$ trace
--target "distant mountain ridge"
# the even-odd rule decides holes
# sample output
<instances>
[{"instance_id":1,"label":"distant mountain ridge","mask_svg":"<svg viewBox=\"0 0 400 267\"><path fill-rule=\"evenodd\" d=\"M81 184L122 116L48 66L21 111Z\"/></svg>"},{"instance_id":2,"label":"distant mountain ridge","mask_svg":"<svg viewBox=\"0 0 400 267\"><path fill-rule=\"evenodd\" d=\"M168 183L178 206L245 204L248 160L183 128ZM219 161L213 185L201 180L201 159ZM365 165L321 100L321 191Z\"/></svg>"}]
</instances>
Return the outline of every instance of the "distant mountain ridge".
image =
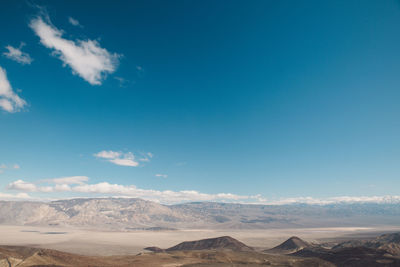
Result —
<instances>
[{"instance_id":1,"label":"distant mountain ridge","mask_svg":"<svg viewBox=\"0 0 400 267\"><path fill-rule=\"evenodd\" d=\"M259 229L282 228L344 226L395 225L400 221L400 205L378 204L314 205L261 205L203 202L188 203L175 205L165 205L136 198L78 198L48 202L10 201L0 201L0 224L17 225L64 226L132 231L139 230L163 230L203 228L212 229Z\"/></svg>"}]
</instances>

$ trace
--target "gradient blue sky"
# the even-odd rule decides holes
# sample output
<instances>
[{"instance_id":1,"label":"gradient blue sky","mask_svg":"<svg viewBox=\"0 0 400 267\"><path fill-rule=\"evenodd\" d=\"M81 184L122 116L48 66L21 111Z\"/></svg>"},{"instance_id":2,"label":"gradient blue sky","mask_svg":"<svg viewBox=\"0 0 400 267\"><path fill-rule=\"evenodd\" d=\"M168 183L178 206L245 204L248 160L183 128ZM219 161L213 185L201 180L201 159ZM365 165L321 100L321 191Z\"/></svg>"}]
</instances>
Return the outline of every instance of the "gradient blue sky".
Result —
<instances>
[{"instance_id":1,"label":"gradient blue sky","mask_svg":"<svg viewBox=\"0 0 400 267\"><path fill-rule=\"evenodd\" d=\"M131 1L13 1L1 1L0 65L7 73L7 78L13 89L28 104L17 112L0 111L0 164L4 164L0 178L0 190L5 196L23 191L31 196L50 197L92 196L98 194L66 191L38 192L34 190L11 190L10 184L19 180L38 185L42 179L76 176L89 176L88 186L103 182L146 189L179 191L192 189L205 194L228 193L244 196L260 194L267 199L306 197L323 198L343 196L371 196L400 195L400 5L398 1ZM95 86L75 73L44 45L29 25L33 19L46 13L54 27L63 31L63 38L71 40L96 40L101 48L119 55L117 69ZM132 152L139 165L135 167L117 165L93 155L102 151ZM21 49L34 60L30 64L21 64L4 55L7 46L19 47L21 42L26 43ZM138 161L149 152L155 155L146 162ZM69 23L69 16L79 21L78 27ZM158 173L169 177L155 177ZM19 169L11 168L18 163Z\"/></svg>"}]
</instances>

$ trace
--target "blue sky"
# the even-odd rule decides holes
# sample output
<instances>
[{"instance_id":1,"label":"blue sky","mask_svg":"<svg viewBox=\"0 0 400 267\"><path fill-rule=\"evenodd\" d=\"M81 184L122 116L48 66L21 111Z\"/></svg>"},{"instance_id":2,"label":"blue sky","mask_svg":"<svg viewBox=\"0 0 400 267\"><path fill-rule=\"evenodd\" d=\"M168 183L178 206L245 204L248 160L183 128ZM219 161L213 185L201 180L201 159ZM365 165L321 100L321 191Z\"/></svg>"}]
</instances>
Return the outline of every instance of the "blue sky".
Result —
<instances>
[{"instance_id":1,"label":"blue sky","mask_svg":"<svg viewBox=\"0 0 400 267\"><path fill-rule=\"evenodd\" d=\"M0 198L54 198L107 195L140 197L168 203L197 200L259 202L265 203L281 199L331 199L346 196L356 199L400 195L400 121L400 5L398 1L131 1L84 1L2 1L0 12L1 33L0 44Z\"/></svg>"}]
</instances>

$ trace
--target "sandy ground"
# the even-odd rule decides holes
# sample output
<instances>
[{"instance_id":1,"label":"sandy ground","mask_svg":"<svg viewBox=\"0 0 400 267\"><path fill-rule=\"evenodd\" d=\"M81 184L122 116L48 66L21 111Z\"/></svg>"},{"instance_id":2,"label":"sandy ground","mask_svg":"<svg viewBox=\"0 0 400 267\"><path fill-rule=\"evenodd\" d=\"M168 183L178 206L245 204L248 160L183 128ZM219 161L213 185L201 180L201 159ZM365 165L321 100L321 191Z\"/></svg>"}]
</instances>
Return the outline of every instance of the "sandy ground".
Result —
<instances>
[{"instance_id":1,"label":"sandy ground","mask_svg":"<svg viewBox=\"0 0 400 267\"><path fill-rule=\"evenodd\" d=\"M355 227L325 228L286 229L250 230L229 230L225 231L217 230L190 230L168 231L142 231L120 232L95 231L67 228L20 226L10 226L0 225L0 245L24 245L54 249L69 252L87 255L119 255L136 254L142 251L144 247L151 246L157 246L163 248L167 248L183 241L187 241L229 235L253 247L268 248L275 246L290 237L295 235L307 241L316 242L336 238L376 236L380 233L400 231L400 227L363 228Z\"/></svg>"}]
</instances>

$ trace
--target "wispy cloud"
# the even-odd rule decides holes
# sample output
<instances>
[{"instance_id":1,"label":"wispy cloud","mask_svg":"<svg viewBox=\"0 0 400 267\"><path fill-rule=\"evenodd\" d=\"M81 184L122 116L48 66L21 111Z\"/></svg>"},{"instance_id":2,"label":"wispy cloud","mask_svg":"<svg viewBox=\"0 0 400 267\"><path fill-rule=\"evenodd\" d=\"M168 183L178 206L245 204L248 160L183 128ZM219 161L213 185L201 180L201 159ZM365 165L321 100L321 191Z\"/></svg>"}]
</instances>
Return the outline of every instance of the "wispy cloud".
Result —
<instances>
[{"instance_id":1,"label":"wispy cloud","mask_svg":"<svg viewBox=\"0 0 400 267\"><path fill-rule=\"evenodd\" d=\"M118 81L119 87L124 88L135 83L134 81L131 81L122 77L120 77L117 76L113 78Z\"/></svg>"},{"instance_id":2,"label":"wispy cloud","mask_svg":"<svg viewBox=\"0 0 400 267\"><path fill-rule=\"evenodd\" d=\"M93 155L98 158L104 159L114 164L122 166L126 166L135 167L139 165L138 161L135 160L135 157L133 153L129 152L125 153L117 151L107 151L103 150Z\"/></svg>"},{"instance_id":3,"label":"wispy cloud","mask_svg":"<svg viewBox=\"0 0 400 267\"><path fill-rule=\"evenodd\" d=\"M152 153L148 152L149 153L142 153L141 158L139 158L139 161L145 162L149 162L151 158L153 158L154 155Z\"/></svg>"},{"instance_id":4,"label":"wispy cloud","mask_svg":"<svg viewBox=\"0 0 400 267\"><path fill-rule=\"evenodd\" d=\"M166 178L169 176L166 174L155 174L155 177Z\"/></svg>"},{"instance_id":5,"label":"wispy cloud","mask_svg":"<svg viewBox=\"0 0 400 267\"><path fill-rule=\"evenodd\" d=\"M82 26L78 20L74 18L70 17L68 17L68 21L71 25L76 26L82 27Z\"/></svg>"},{"instance_id":6,"label":"wispy cloud","mask_svg":"<svg viewBox=\"0 0 400 267\"><path fill-rule=\"evenodd\" d=\"M8 167L4 164L0 164L0 174L1 174L5 171L3 170L7 168Z\"/></svg>"},{"instance_id":7,"label":"wispy cloud","mask_svg":"<svg viewBox=\"0 0 400 267\"><path fill-rule=\"evenodd\" d=\"M83 184L85 183L90 179L86 176L73 176L69 177L65 177L59 178L45 179L40 181L43 182L58 184L65 184L69 185L74 184Z\"/></svg>"},{"instance_id":8,"label":"wispy cloud","mask_svg":"<svg viewBox=\"0 0 400 267\"><path fill-rule=\"evenodd\" d=\"M0 68L0 108L10 113L20 111L25 105L26 107L26 101L19 97L14 91L7 77L6 71L1 67Z\"/></svg>"},{"instance_id":9,"label":"wispy cloud","mask_svg":"<svg viewBox=\"0 0 400 267\"><path fill-rule=\"evenodd\" d=\"M6 46L7 51L3 53L4 56L19 63L23 65L27 64L31 64L33 60L29 54L25 52L22 51L22 49L25 45L24 43L20 43L22 44L17 48L10 45Z\"/></svg>"},{"instance_id":10,"label":"wispy cloud","mask_svg":"<svg viewBox=\"0 0 400 267\"><path fill-rule=\"evenodd\" d=\"M113 73L117 69L119 55L115 53L111 53L101 47L97 40L70 40L63 37L64 31L58 29L51 23L47 14L43 14L31 20L29 25L40 39L41 44L48 48L53 50L53 55L57 56L66 65L70 66L74 74L77 74L88 82L93 85L101 85L107 74Z\"/></svg>"},{"instance_id":11,"label":"wispy cloud","mask_svg":"<svg viewBox=\"0 0 400 267\"><path fill-rule=\"evenodd\" d=\"M9 167L5 164L4 163L0 164L0 169L12 169L16 170L20 169L20 166L17 164L13 164L13 165Z\"/></svg>"},{"instance_id":12,"label":"wispy cloud","mask_svg":"<svg viewBox=\"0 0 400 267\"><path fill-rule=\"evenodd\" d=\"M142 66L138 65L137 67L136 65L136 72L139 77L143 76L144 74L144 68Z\"/></svg>"}]
</instances>

